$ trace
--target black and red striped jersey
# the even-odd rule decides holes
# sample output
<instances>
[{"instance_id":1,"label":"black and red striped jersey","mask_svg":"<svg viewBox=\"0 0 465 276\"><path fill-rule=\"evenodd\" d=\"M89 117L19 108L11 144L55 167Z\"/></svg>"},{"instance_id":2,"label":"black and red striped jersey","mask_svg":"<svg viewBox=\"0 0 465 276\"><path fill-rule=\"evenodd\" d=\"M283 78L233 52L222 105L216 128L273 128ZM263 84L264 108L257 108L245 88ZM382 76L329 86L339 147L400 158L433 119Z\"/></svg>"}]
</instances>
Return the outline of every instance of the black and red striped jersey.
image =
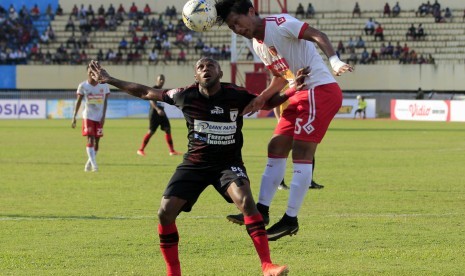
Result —
<instances>
[{"instance_id":1,"label":"black and red striped jersey","mask_svg":"<svg viewBox=\"0 0 465 276\"><path fill-rule=\"evenodd\" d=\"M242 87L227 83L221 83L221 90L214 95L209 97L204 95L199 92L198 83L187 87L168 90L163 92L163 101L168 104L176 106L183 112L188 130L188 150L184 157L184 159L197 164L225 164L233 162L242 162L241 150L243 145L243 136L241 131L243 124L243 118L240 114L255 96Z\"/></svg>"}]
</instances>

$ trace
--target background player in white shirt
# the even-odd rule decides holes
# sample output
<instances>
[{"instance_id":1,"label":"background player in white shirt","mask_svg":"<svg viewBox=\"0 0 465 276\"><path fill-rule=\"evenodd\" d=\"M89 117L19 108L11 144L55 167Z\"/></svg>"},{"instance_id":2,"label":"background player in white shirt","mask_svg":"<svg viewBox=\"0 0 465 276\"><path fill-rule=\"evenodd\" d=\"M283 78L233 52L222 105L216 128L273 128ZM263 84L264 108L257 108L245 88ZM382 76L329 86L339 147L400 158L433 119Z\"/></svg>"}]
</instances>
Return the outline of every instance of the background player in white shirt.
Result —
<instances>
[{"instance_id":1,"label":"background player in white shirt","mask_svg":"<svg viewBox=\"0 0 465 276\"><path fill-rule=\"evenodd\" d=\"M98 166L96 162L96 157L99 147L99 141L103 134L103 129L106 113L108 97L110 93L110 90L108 84L101 84L92 79L90 67L87 65L87 73L88 77L87 80L79 84L77 91L77 99L74 110L71 127L76 128L76 116L81 104L83 98L85 102L82 116L83 120L82 129L82 135L87 137L86 151L88 156L88 160L86 163L84 171L98 171Z\"/></svg>"},{"instance_id":2,"label":"background player in white shirt","mask_svg":"<svg viewBox=\"0 0 465 276\"><path fill-rule=\"evenodd\" d=\"M296 92L289 100L289 105L284 111L275 129L274 134L268 145L268 159L262 179L257 207L267 222L268 213L271 202L285 173L286 160L291 149L294 169L290 187L290 192L287 209L282 219L267 230L269 240L276 240L284 236L296 234L299 228L297 217L304 199L312 180L312 160L315 154L317 146L323 138L331 121L339 109L342 103L342 92L314 44L315 42L329 59L334 74L339 75L347 71L354 70L351 66L339 60L327 36L323 33L305 23L287 14L279 14L263 18L258 15L250 0L218 0L215 6L221 23L226 23L233 32L253 40L253 46L256 53L267 67L273 74L271 82L267 88L246 108L244 112L255 112L262 108L265 102L275 93L280 90L287 84L295 91L295 78L297 70L301 68L309 68L310 72L305 81L307 88ZM239 224L243 223L240 215L230 215L228 219Z\"/></svg>"}]
</instances>

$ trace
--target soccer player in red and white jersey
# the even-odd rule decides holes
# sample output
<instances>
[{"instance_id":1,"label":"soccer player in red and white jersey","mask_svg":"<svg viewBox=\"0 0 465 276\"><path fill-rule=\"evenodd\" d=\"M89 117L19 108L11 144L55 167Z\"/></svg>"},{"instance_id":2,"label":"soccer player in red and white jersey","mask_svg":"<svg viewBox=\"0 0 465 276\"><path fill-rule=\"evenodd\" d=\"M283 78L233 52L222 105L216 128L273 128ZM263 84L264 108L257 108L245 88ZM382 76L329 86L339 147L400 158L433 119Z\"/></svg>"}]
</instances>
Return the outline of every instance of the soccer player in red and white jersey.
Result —
<instances>
[{"instance_id":1,"label":"soccer player in red and white jersey","mask_svg":"<svg viewBox=\"0 0 465 276\"><path fill-rule=\"evenodd\" d=\"M77 99L74 110L72 121L72 128L76 128L76 117L83 99L84 99L84 108L82 116L83 120L82 129L82 135L87 137L86 151L88 156L88 160L85 165L84 171L98 171L98 166L96 162L96 157L99 147L99 141L103 134L103 128L106 114L108 98L110 91L108 84L100 84L91 77L91 71L89 65L87 68L87 73L88 77L86 81L80 83L77 89Z\"/></svg>"},{"instance_id":2,"label":"soccer player in red and white jersey","mask_svg":"<svg viewBox=\"0 0 465 276\"><path fill-rule=\"evenodd\" d=\"M270 85L246 108L244 112L257 112L271 96L282 89L286 84L295 89L295 95L289 99L289 106L284 111L275 129L274 134L268 145L268 160L262 178L257 207L264 217L268 216L269 206L285 173L286 159L292 149L293 169L293 175L290 185L290 192L287 209L282 219L267 230L269 240L276 240L284 236L296 234L299 228L297 217L304 199L312 180L312 161L318 145L322 140L332 119L338 111L342 103L342 92L336 81L314 45L315 42L328 58L334 74L339 75L348 71L353 71L352 67L339 59L327 36L318 30L301 21L287 14L279 14L263 18L258 15L250 0L218 0L215 6L221 23L225 23L235 33L249 39L253 39L253 48L262 61L273 74ZM295 87L295 78L297 70L306 67L311 71L305 81L307 85L306 89L298 91ZM231 221L241 224L241 215L227 216Z\"/></svg>"}]
</instances>

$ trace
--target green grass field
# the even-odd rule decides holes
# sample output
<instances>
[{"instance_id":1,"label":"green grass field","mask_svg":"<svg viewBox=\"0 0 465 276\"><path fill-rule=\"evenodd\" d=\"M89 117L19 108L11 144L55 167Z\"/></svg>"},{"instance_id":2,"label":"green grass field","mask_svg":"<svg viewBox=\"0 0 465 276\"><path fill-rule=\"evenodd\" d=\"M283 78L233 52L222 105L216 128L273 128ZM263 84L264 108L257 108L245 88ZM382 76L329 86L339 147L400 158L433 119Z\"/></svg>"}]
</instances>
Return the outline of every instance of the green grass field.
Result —
<instances>
[{"instance_id":1,"label":"green grass field","mask_svg":"<svg viewBox=\"0 0 465 276\"><path fill-rule=\"evenodd\" d=\"M309 192L299 215L300 229L299 234L270 243L273 261L290 266L290 275L465 275L465 175L462 170L465 163L465 123L406 122L383 120L335 120L318 150L315 179L326 187L322 190ZM71 129L69 120L0 120L0 275L165 275L165 265L158 246L156 214L164 188L181 156L169 156L162 131L156 134L146 150L146 158L135 154L147 127L148 120L107 120L98 158L100 169L98 173L83 173L86 158L85 141L78 129ZM180 238L180 257L184 275L260 275L260 264L245 228L228 222L224 216L238 212L234 206L225 202L212 188L208 188L190 213L182 213L177 221ZM245 141L243 153L255 197L258 193L259 183L266 159L266 146L276 123L274 119L246 120L244 129ZM177 151L186 151L186 133L184 120L171 120ZM277 221L285 210L288 191L278 191L271 208L271 223ZM292 164L289 160L286 178L290 181Z\"/></svg>"}]
</instances>

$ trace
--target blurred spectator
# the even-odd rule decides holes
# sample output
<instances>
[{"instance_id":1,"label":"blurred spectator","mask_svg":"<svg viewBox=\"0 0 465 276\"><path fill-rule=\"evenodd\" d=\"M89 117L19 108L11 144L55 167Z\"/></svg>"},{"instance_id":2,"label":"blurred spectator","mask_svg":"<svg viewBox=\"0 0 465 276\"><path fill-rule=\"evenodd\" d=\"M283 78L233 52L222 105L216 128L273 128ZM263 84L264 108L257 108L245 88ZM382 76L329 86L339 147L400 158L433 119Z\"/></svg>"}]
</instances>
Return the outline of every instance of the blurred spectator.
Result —
<instances>
[{"instance_id":1,"label":"blurred spectator","mask_svg":"<svg viewBox=\"0 0 465 276\"><path fill-rule=\"evenodd\" d=\"M84 5L85 4L81 4L81 6L79 10L79 18L87 18L87 10Z\"/></svg>"},{"instance_id":2,"label":"blurred spectator","mask_svg":"<svg viewBox=\"0 0 465 276\"><path fill-rule=\"evenodd\" d=\"M415 40L417 36L416 27L415 29L413 22L410 27L408 29L406 35L406 40L409 40L410 37L412 40Z\"/></svg>"},{"instance_id":3,"label":"blurred spectator","mask_svg":"<svg viewBox=\"0 0 465 276\"><path fill-rule=\"evenodd\" d=\"M150 52L148 60L149 64L149 65L153 63L155 65L159 64L158 63L158 55L157 51L156 51L152 49L151 54Z\"/></svg>"},{"instance_id":4,"label":"blurred spectator","mask_svg":"<svg viewBox=\"0 0 465 276\"><path fill-rule=\"evenodd\" d=\"M79 40L78 44L79 48L87 48L91 45L89 45L89 40L88 33L84 32L82 32L80 37Z\"/></svg>"},{"instance_id":5,"label":"blurred spectator","mask_svg":"<svg viewBox=\"0 0 465 276\"><path fill-rule=\"evenodd\" d=\"M70 28L73 32L75 31L75 27L74 20L73 21L71 14L68 19L67 24L65 26L65 31L68 31Z\"/></svg>"},{"instance_id":6,"label":"blurred spectator","mask_svg":"<svg viewBox=\"0 0 465 276\"><path fill-rule=\"evenodd\" d=\"M426 63L426 59L424 58L423 54L419 54L421 55L418 57L418 62L417 63L421 65L421 64L425 64Z\"/></svg>"},{"instance_id":7,"label":"blurred spectator","mask_svg":"<svg viewBox=\"0 0 465 276\"><path fill-rule=\"evenodd\" d=\"M376 22L372 19L374 18L369 18L369 19L365 24L364 30L366 35L373 35L375 30Z\"/></svg>"},{"instance_id":8,"label":"blurred spectator","mask_svg":"<svg viewBox=\"0 0 465 276\"><path fill-rule=\"evenodd\" d=\"M95 12L94 12L92 4L89 4L87 10L87 17L93 17L95 16Z\"/></svg>"},{"instance_id":9,"label":"blurred spectator","mask_svg":"<svg viewBox=\"0 0 465 276\"><path fill-rule=\"evenodd\" d=\"M194 47L195 51L196 55L200 49L201 52L205 44L204 43L200 37L197 40L197 41Z\"/></svg>"},{"instance_id":10,"label":"blurred spectator","mask_svg":"<svg viewBox=\"0 0 465 276\"><path fill-rule=\"evenodd\" d=\"M445 23L446 21L444 17L442 15L441 10L433 10L433 16L436 24L437 23Z\"/></svg>"},{"instance_id":11,"label":"blurred spectator","mask_svg":"<svg viewBox=\"0 0 465 276\"><path fill-rule=\"evenodd\" d=\"M75 3L71 11L70 15L74 16L75 19L78 19L79 11L79 10L76 4Z\"/></svg>"},{"instance_id":12,"label":"blurred spectator","mask_svg":"<svg viewBox=\"0 0 465 276\"><path fill-rule=\"evenodd\" d=\"M170 50L171 49L166 49L164 50L163 61L166 65L168 61L172 61L172 54Z\"/></svg>"},{"instance_id":13,"label":"blurred spectator","mask_svg":"<svg viewBox=\"0 0 465 276\"><path fill-rule=\"evenodd\" d=\"M356 2L356 3L353 10L352 17L355 17L355 15L358 15L358 17L361 17L361 10L358 2Z\"/></svg>"},{"instance_id":14,"label":"blurred spectator","mask_svg":"<svg viewBox=\"0 0 465 276\"><path fill-rule=\"evenodd\" d=\"M365 46L365 42L362 37L363 36L359 36L359 37L356 43L355 47L358 48L364 48Z\"/></svg>"},{"instance_id":15,"label":"blurred spectator","mask_svg":"<svg viewBox=\"0 0 465 276\"><path fill-rule=\"evenodd\" d=\"M63 10L60 4L58 4L56 9L55 14L57 16L62 16L63 14Z\"/></svg>"},{"instance_id":16,"label":"blurred spectator","mask_svg":"<svg viewBox=\"0 0 465 276\"><path fill-rule=\"evenodd\" d=\"M107 17L112 17L116 15L115 9L113 5L111 3L105 15Z\"/></svg>"},{"instance_id":17,"label":"blurred spectator","mask_svg":"<svg viewBox=\"0 0 465 276\"><path fill-rule=\"evenodd\" d=\"M451 22L452 20L452 12L448 6L445 10L444 15L445 21L447 22Z\"/></svg>"},{"instance_id":18,"label":"blurred spectator","mask_svg":"<svg viewBox=\"0 0 465 276\"><path fill-rule=\"evenodd\" d=\"M385 56L389 58L391 58L393 56L394 52L394 47L391 42L388 42L388 44L385 49Z\"/></svg>"},{"instance_id":19,"label":"blurred spectator","mask_svg":"<svg viewBox=\"0 0 465 276\"><path fill-rule=\"evenodd\" d=\"M424 99L424 93L421 88L420 86L417 91L415 99L420 100Z\"/></svg>"},{"instance_id":20,"label":"blurred spectator","mask_svg":"<svg viewBox=\"0 0 465 276\"><path fill-rule=\"evenodd\" d=\"M76 39L74 33L74 31L71 36L67 39L66 43L66 47L71 49L76 47L77 45Z\"/></svg>"},{"instance_id":21,"label":"blurred spectator","mask_svg":"<svg viewBox=\"0 0 465 276\"><path fill-rule=\"evenodd\" d=\"M418 8L415 14L417 15L415 16L424 16L429 13L429 8L427 4L426 3L422 3ZM428 2L429 4L429 1Z\"/></svg>"},{"instance_id":22,"label":"blurred spectator","mask_svg":"<svg viewBox=\"0 0 465 276\"><path fill-rule=\"evenodd\" d=\"M118 50L125 50L125 52L128 48L128 44L127 40L123 37L119 43L118 48Z\"/></svg>"},{"instance_id":23,"label":"blurred spectator","mask_svg":"<svg viewBox=\"0 0 465 276\"><path fill-rule=\"evenodd\" d=\"M386 43L381 43L380 48L380 50L379 55L381 59L385 59L387 58L386 54L387 56L386 51L387 53L387 48L385 44Z\"/></svg>"},{"instance_id":24,"label":"blurred spectator","mask_svg":"<svg viewBox=\"0 0 465 276\"><path fill-rule=\"evenodd\" d=\"M465 19L465 8L464 10L462 20L464 23Z\"/></svg>"},{"instance_id":25,"label":"blurred spectator","mask_svg":"<svg viewBox=\"0 0 465 276\"><path fill-rule=\"evenodd\" d=\"M299 3L296 10L295 17L298 18L299 18L300 15L300 18L304 18L305 14L305 11L303 6L302 3Z\"/></svg>"},{"instance_id":26,"label":"blurred spectator","mask_svg":"<svg viewBox=\"0 0 465 276\"><path fill-rule=\"evenodd\" d=\"M97 10L97 15L100 16L105 16L105 9L102 3L99 8Z\"/></svg>"},{"instance_id":27,"label":"blurred spectator","mask_svg":"<svg viewBox=\"0 0 465 276\"><path fill-rule=\"evenodd\" d=\"M428 64L435 64L435 60L432 55L433 54L429 54L427 61Z\"/></svg>"},{"instance_id":28,"label":"blurred spectator","mask_svg":"<svg viewBox=\"0 0 465 276\"><path fill-rule=\"evenodd\" d=\"M437 1L439 0L435 0L435 1L432 5L433 14L435 10L441 10L441 6L439 2ZM429 4L429 1L428 2Z\"/></svg>"},{"instance_id":29,"label":"blurred spectator","mask_svg":"<svg viewBox=\"0 0 465 276\"><path fill-rule=\"evenodd\" d=\"M118 50L117 54L116 52L116 58L115 56L114 63L117 64L121 64L123 59L123 52L122 54L121 50Z\"/></svg>"},{"instance_id":30,"label":"blurred spectator","mask_svg":"<svg viewBox=\"0 0 465 276\"><path fill-rule=\"evenodd\" d=\"M144 15L151 15L152 12L151 9L148 4L146 4L143 10Z\"/></svg>"},{"instance_id":31,"label":"blurred spectator","mask_svg":"<svg viewBox=\"0 0 465 276\"><path fill-rule=\"evenodd\" d=\"M40 17L40 10L37 4L34 4L33 8L32 8L30 13L32 18L36 20Z\"/></svg>"},{"instance_id":32,"label":"blurred spectator","mask_svg":"<svg viewBox=\"0 0 465 276\"><path fill-rule=\"evenodd\" d=\"M345 54L345 48L343 44L342 40L339 40L336 51L340 54L339 55L341 54Z\"/></svg>"},{"instance_id":33,"label":"blurred spectator","mask_svg":"<svg viewBox=\"0 0 465 276\"><path fill-rule=\"evenodd\" d=\"M179 52L177 60L177 64L180 65L181 63L186 64L186 51L185 53L184 49L181 48L180 52Z\"/></svg>"},{"instance_id":34,"label":"blurred spectator","mask_svg":"<svg viewBox=\"0 0 465 276\"><path fill-rule=\"evenodd\" d=\"M356 42L352 39L354 38L350 37L349 40L346 45L346 49L350 52L350 50L355 48L356 44Z\"/></svg>"},{"instance_id":35,"label":"blurred spectator","mask_svg":"<svg viewBox=\"0 0 465 276\"><path fill-rule=\"evenodd\" d=\"M378 37L379 39L380 37L380 41L384 41L384 29L383 29L381 24L378 24L377 28L375 30L374 38L376 42Z\"/></svg>"},{"instance_id":36,"label":"blurred spectator","mask_svg":"<svg viewBox=\"0 0 465 276\"><path fill-rule=\"evenodd\" d=\"M347 61L347 63L354 65L356 65L358 60L357 53L356 55L355 49L351 49L350 52L350 54L346 61Z\"/></svg>"},{"instance_id":37,"label":"blurred spectator","mask_svg":"<svg viewBox=\"0 0 465 276\"><path fill-rule=\"evenodd\" d=\"M101 62L104 61L104 54L102 50L103 49L99 49L99 50L96 57L97 61Z\"/></svg>"},{"instance_id":38,"label":"blurred spectator","mask_svg":"<svg viewBox=\"0 0 465 276\"><path fill-rule=\"evenodd\" d=\"M133 63L136 64L141 64L142 62L142 58L140 53L139 50L136 49L134 53L133 54Z\"/></svg>"},{"instance_id":39,"label":"blurred spectator","mask_svg":"<svg viewBox=\"0 0 465 276\"><path fill-rule=\"evenodd\" d=\"M54 14L51 4L48 4L46 9L45 14L48 19L53 21L54 19L55 14Z\"/></svg>"},{"instance_id":40,"label":"blurred spectator","mask_svg":"<svg viewBox=\"0 0 465 276\"><path fill-rule=\"evenodd\" d=\"M369 62L373 64L377 61L379 57L377 52L376 52L375 48L373 48L371 54L370 53L370 58Z\"/></svg>"},{"instance_id":41,"label":"blurred spectator","mask_svg":"<svg viewBox=\"0 0 465 276\"><path fill-rule=\"evenodd\" d=\"M424 39L426 35L426 32L425 34L424 29L421 23L420 23L418 27L415 35L417 39Z\"/></svg>"},{"instance_id":42,"label":"blurred spectator","mask_svg":"<svg viewBox=\"0 0 465 276\"><path fill-rule=\"evenodd\" d=\"M49 32L45 31L44 32L40 37L40 43L48 45L50 41L50 39L48 35L48 33Z\"/></svg>"},{"instance_id":43,"label":"blurred spectator","mask_svg":"<svg viewBox=\"0 0 465 276\"><path fill-rule=\"evenodd\" d=\"M126 13L126 12L122 4L120 4L120 6L118 8L116 13L122 16L127 14Z\"/></svg>"},{"instance_id":44,"label":"blurred spectator","mask_svg":"<svg viewBox=\"0 0 465 276\"><path fill-rule=\"evenodd\" d=\"M396 2L396 4L392 9L392 15L393 17L397 17L400 14L401 10L399 3L400 2Z\"/></svg>"},{"instance_id":45,"label":"blurred spectator","mask_svg":"<svg viewBox=\"0 0 465 276\"><path fill-rule=\"evenodd\" d=\"M383 17L385 17L387 15L389 18L391 15L391 10L390 5L386 2L384 6L383 13Z\"/></svg>"},{"instance_id":46,"label":"blurred spectator","mask_svg":"<svg viewBox=\"0 0 465 276\"><path fill-rule=\"evenodd\" d=\"M105 55L105 60L110 63L114 62L116 57L116 53L114 53L112 49L108 49L107 53Z\"/></svg>"},{"instance_id":47,"label":"blurred spectator","mask_svg":"<svg viewBox=\"0 0 465 276\"><path fill-rule=\"evenodd\" d=\"M86 51L82 50L81 53L81 63L82 63L86 64L89 60L89 57L88 59Z\"/></svg>"},{"instance_id":48,"label":"blurred spectator","mask_svg":"<svg viewBox=\"0 0 465 276\"><path fill-rule=\"evenodd\" d=\"M165 39L162 44L162 48L165 50L169 50L171 48L171 44L169 40L167 39Z\"/></svg>"},{"instance_id":49,"label":"blurred spectator","mask_svg":"<svg viewBox=\"0 0 465 276\"><path fill-rule=\"evenodd\" d=\"M306 16L306 18L312 18L314 17L316 12L315 11L314 7L313 7L312 3L309 3L307 7Z\"/></svg>"},{"instance_id":50,"label":"blurred spectator","mask_svg":"<svg viewBox=\"0 0 465 276\"><path fill-rule=\"evenodd\" d=\"M137 19L138 13L138 8L133 1L132 4L129 10L128 15L128 16L130 20Z\"/></svg>"},{"instance_id":51,"label":"blurred spectator","mask_svg":"<svg viewBox=\"0 0 465 276\"><path fill-rule=\"evenodd\" d=\"M133 54L132 50L129 50L127 54L126 61L126 65L128 65L132 63L133 61Z\"/></svg>"},{"instance_id":52,"label":"blurred spectator","mask_svg":"<svg viewBox=\"0 0 465 276\"><path fill-rule=\"evenodd\" d=\"M361 64L368 64L370 56L370 55L365 47L361 54L360 63Z\"/></svg>"}]
</instances>

